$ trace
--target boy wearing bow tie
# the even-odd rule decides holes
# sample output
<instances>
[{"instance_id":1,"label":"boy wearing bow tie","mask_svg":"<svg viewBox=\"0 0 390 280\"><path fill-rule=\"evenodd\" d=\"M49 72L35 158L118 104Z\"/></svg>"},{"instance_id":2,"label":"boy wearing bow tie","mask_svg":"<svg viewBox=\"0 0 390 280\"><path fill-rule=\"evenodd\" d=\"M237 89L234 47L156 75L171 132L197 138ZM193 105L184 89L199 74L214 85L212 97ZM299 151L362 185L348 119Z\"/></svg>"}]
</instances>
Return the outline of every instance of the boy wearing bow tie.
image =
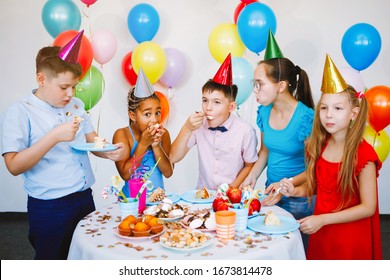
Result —
<instances>
[{"instance_id":1,"label":"boy wearing bow tie","mask_svg":"<svg viewBox=\"0 0 390 280\"><path fill-rule=\"evenodd\" d=\"M202 112L195 112L189 116L172 145L170 156L172 163L176 163L183 159L190 149L197 144L198 148L199 170L197 189L204 187L215 190L221 183L227 183L235 187L239 187L250 171L257 158L257 140L254 128L236 115L231 113L237 108L236 98L238 89L232 82L231 56L229 54L214 77L206 82L202 88Z\"/></svg>"}]
</instances>

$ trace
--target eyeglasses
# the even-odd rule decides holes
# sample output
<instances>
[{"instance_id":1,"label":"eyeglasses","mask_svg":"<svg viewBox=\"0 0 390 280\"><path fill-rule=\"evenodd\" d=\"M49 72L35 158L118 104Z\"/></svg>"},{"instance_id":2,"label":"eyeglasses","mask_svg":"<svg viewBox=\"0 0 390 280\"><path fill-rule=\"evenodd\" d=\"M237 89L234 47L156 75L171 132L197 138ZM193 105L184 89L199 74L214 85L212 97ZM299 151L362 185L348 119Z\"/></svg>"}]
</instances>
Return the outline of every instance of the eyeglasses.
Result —
<instances>
[{"instance_id":1,"label":"eyeglasses","mask_svg":"<svg viewBox=\"0 0 390 280\"><path fill-rule=\"evenodd\" d=\"M254 92L258 92L262 89L261 88L260 80L251 79L253 80L251 80L252 90Z\"/></svg>"}]
</instances>

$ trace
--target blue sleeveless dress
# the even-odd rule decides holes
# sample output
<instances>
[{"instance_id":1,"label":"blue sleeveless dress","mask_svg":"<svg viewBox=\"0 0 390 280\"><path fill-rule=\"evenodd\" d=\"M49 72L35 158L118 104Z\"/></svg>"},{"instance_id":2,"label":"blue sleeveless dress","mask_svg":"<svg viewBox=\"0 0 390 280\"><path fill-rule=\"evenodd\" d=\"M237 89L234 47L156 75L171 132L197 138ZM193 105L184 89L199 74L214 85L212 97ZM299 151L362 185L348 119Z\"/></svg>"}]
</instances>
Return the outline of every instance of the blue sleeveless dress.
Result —
<instances>
[{"instance_id":1,"label":"blue sleeveless dress","mask_svg":"<svg viewBox=\"0 0 390 280\"><path fill-rule=\"evenodd\" d=\"M147 196L148 195L156 189L159 188L165 189L164 187L163 176L161 172L157 166L156 167L152 174L149 178L150 182L151 180L153 184L153 189L149 190L148 188L147 192ZM147 172L151 171L155 165L156 163L153 152L152 150L147 150L146 154L143 156L141 164L138 168ZM133 156L138 145L138 143L135 139L133 132L130 126L129 125L129 130L133 139L134 144L132 148L130 153L130 157L132 157ZM130 197L129 193L128 182L126 181L124 186L123 186L122 190L126 197Z\"/></svg>"}]
</instances>

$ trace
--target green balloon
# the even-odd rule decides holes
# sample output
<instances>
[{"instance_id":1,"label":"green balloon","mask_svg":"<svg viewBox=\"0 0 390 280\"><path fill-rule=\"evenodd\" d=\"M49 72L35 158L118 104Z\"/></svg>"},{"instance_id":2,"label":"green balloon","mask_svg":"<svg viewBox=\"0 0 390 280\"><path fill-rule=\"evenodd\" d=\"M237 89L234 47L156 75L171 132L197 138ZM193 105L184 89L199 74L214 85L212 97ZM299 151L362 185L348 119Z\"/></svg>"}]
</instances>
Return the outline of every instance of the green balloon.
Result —
<instances>
[{"instance_id":1,"label":"green balloon","mask_svg":"<svg viewBox=\"0 0 390 280\"><path fill-rule=\"evenodd\" d=\"M84 76L79 82L76 88L75 96L79 98L84 102L85 106L85 110L89 110L95 106L100 100L104 91L105 84L103 75L95 66L91 65L91 66L88 70Z\"/></svg>"}]
</instances>

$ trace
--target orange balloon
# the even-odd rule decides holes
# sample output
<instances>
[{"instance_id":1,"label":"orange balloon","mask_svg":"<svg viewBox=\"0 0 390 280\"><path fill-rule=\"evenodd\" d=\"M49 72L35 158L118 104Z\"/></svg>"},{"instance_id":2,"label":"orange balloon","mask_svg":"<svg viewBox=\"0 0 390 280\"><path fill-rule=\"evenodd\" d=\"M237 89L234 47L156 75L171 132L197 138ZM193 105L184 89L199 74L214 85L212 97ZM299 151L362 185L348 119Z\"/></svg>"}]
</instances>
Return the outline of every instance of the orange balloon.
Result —
<instances>
[{"instance_id":1,"label":"orange balloon","mask_svg":"<svg viewBox=\"0 0 390 280\"><path fill-rule=\"evenodd\" d=\"M161 123L163 123L165 121L169 114L169 110L170 110L168 98L167 99L166 95L158 91L155 91L156 95L158 96L160 100L161 110Z\"/></svg>"},{"instance_id":2,"label":"orange balloon","mask_svg":"<svg viewBox=\"0 0 390 280\"><path fill-rule=\"evenodd\" d=\"M365 92L365 96L369 104L368 120L372 128L374 128L377 133L382 130L390 124L390 88L386 86L376 86L369 89Z\"/></svg>"},{"instance_id":3,"label":"orange balloon","mask_svg":"<svg viewBox=\"0 0 390 280\"><path fill-rule=\"evenodd\" d=\"M82 38L81 46L80 46L78 62L81 64L82 68L82 74L80 78L80 80L82 79L90 67L92 63L93 57L93 51L90 42L84 34ZM55 39L53 43L53 46L58 46L62 47L66 44L78 34L78 31L72 30L68 30L59 34Z\"/></svg>"}]
</instances>

